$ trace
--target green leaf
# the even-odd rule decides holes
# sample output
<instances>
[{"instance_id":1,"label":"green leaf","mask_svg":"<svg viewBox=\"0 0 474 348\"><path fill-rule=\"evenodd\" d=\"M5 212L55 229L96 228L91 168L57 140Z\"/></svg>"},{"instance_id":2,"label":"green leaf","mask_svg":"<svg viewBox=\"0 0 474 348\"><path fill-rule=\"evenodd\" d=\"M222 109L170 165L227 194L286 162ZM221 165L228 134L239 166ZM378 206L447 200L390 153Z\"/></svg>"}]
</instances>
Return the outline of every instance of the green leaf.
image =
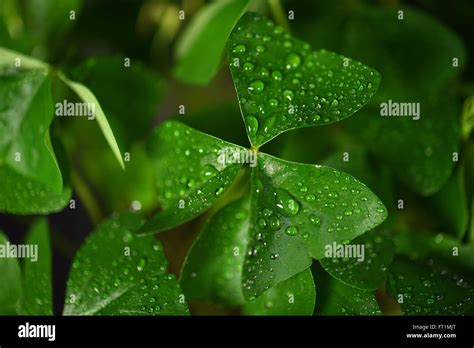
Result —
<instances>
[{"instance_id":1,"label":"green leaf","mask_svg":"<svg viewBox=\"0 0 474 348\"><path fill-rule=\"evenodd\" d=\"M0 211L18 214L48 213L60 210L66 205L72 191L68 186L64 187L62 175L51 144L49 129L54 113L54 108L50 93L50 78L44 69L25 70L7 69L0 72L0 97L4 103L0 115L0 193Z\"/></svg>"},{"instance_id":2,"label":"green leaf","mask_svg":"<svg viewBox=\"0 0 474 348\"><path fill-rule=\"evenodd\" d=\"M284 281L269 289L253 302L247 303L244 308L245 314L250 315L312 315L315 306L316 292L313 277L310 268Z\"/></svg>"},{"instance_id":3,"label":"green leaf","mask_svg":"<svg viewBox=\"0 0 474 348\"><path fill-rule=\"evenodd\" d=\"M242 294L241 285L241 275L247 244L247 238L249 226L249 198L243 198L227 205L210 218L195 241L187 256L181 273L180 282L182 288L188 299L208 300L217 303L222 303L228 306L241 306L245 301Z\"/></svg>"},{"instance_id":4,"label":"green leaf","mask_svg":"<svg viewBox=\"0 0 474 348\"><path fill-rule=\"evenodd\" d=\"M377 90L380 82L380 75L374 70L360 63L331 52L323 50L313 52L308 44L293 37L267 19L255 13L247 13L240 20L230 36L229 47L230 67L249 138L253 146L258 147L281 133L291 129L332 123L347 118L368 102Z\"/></svg>"},{"instance_id":5,"label":"green leaf","mask_svg":"<svg viewBox=\"0 0 474 348\"><path fill-rule=\"evenodd\" d=\"M204 7L199 11L186 28L177 44L175 54L178 61L173 73L176 78L184 82L196 84L207 84L213 77L219 69L223 53L226 43L231 31L240 17L244 13L249 2L248 0L226 0L222 1L216 1Z\"/></svg>"},{"instance_id":6,"label":"green leaf","mask_svg":"<svg viewBox=\"0 0 474 348\"><path fill-rule=\"evenodd\" d=\"M379 102L387 99L401 98L397 101L411 101L420 96L428 97L437 94L441 90L449 90L454 78L458 75L467 62L465 49L462 41L458 35L437 19L424 12L408 6L392 7L378 7L367 5L355 15L350 13L346 13L346 18L347 23L344 29L335 29L333 34L343 44L342 51L346 54L366 62L380 71L383 77L383 81L375 99ZM403 11L404 20L399 20L398 15L399 10ZM458 66L453 66L453 58L458 58ZM427 56L431 57L428 61Z\"/></svg>"},{"instance_id":7,"label":"green leaf","mask_svg":"<svg viewBox=\"0 0 474 348\"><path fill-rule=\"evenodd\" d=\"M431 260L420 262L413 261L404 257L397 257L393 263L389 280L390 285L389 289L393 297L397 299L404 314L409 315L459 315L464 313L473 308L472 296L474 296L474 289L472 286L473 279L471 270L469 277L455 269L447 267L444 263L439 263L435 261Z\"/></svg>"},{"instance_id":8,"label":"green leaf","mask_svg":"<svg viewBox=\"0 0 474 348\"><path fill-rule=\"evenodd\" d=\"M114 215L97 229L86 241L77 254L72 266L67 285L66 303L64 310L64 315L188 315L188 310L178 284L173 275L166 273L167 263L161 244L151 236L139 238L134 237L133 233L143 222L143 217L130 213Z\"/></svg>"},{"instance_id":9,"label":"green leaf","mask_svg":"<svg viewBox=\"0 0 474 348\"><path fill-rule=\"evenodd\" d=\"M31 35L31 39L34 43L36 48L41 47L40 52L49 54L61 44L70 28L79 17L83 1L81 0L30 0L24 9L25 15L25 29ZM71 11L74 11L74 19L70 19Z\"/></svg>"},{"instance_id":10,"label":"green leaf","mask_svg":"<svg viewBox=\"0 0 474 348\"><path fill-rule=\"evenodd\" d=\"M314 20L311 25L299 25L302 21L295 21L294 26L299 33L316 47L330 48L366 63L380 71L383 79L378 92L370 104L360 112L357 118L348 120L347 124L354 135L360 136L364 141L366 146L392 169L404 183L414 190L424 195L430 195L439 190L449 177L455 163L452 159L453 152L459 152L459 118L460 110L457 95L457 78L466 62L466 53L461 39L442 22L421 11L405 6L375 6L364 4L356 7L348 6L348 2L342 2L336 6L329 2L323 2L325 6L314 10L322 20ZM417 122L410 117L380 117L380 103L390 101L401 103L420 103L420 118ZM403 11L403 20L399 20L397 11ZM453 66L453 58L458 58L458 66Z\"/></svg>"},{"instance_id":11,"label":"green leaf","mask_svg":"<svg viewBox=\"0 0 474 348\"><path fill-rule=\"evenodd\" d=\"M0 210L6 212L13 214L46 214L62 210L69 202L72 192L71 187L68 185L63 188L62 192L58 193L53 191L47 186L17 174L16 172L6 166L0 166Z\"/></svg>"},{"instance_id":12,"label":"green leaf","mask_svg":"<svg viewBox=\"0 0 474 348\"><path fill-rule=\"evenodd\" d=\"M25 259L23 265L23 288L21 304L21 315L53 315L52 272L52 254L48 223L46 219L42 218L35 223L31 228L24 243L38 248L37 260Z\"/></svg>"},{"instance_id":13,"label":"green leaf","mask_svg":"<svg viewBox=\"0 0 474 348\"><path fill-rule=\"evenodd\" d=\"M159 101L163 94L163 83L160 77L155 72L139 62L132 60L129 67L124 66L124 58L116 56L101 56L89 59L74 69L70 74L70 78L87 86L100 102L103 110L107 117L118 143L121 148L129 149L132 142L143 139L149 132L152 119L156 114Z\"/></svg>"},{"instance_id":14,"label":"green leaf","mask_svg":"<svg viewBox=\"0 0 474 348\"><path fill-rule=\"evenodd\" d=\"M462 132L463 138L467 140L474 129L474 96L470 96L472 97L467 98L464 102L462 114Z\"/></svg>"},{"instance_id":15,"label":"green leaf","mask_svg":"<svg viewBox=\"0 0 474 348\"><path fill-rule=\"evenodd\" d=\"M340 48L343 53L364 61L378 69L384 77L380 89L370 106L362 111L357 121L350 120L349 124L352 131L363 139L371 151L381 160L389 164L403 182L415 191L425 195L430 195L438 191L449 178L455 162L451 159L455 151L459 153L460 127L459 117L460 107L456 94L456 79L466 62L466 54L462 43L458 36L435 19L417 10L405 7L395 8L364 7L364 11L357 11L357 15L346 13L344 30L335 29L332 35L345 44ZM420 119L414 120L410 117L380 117L381 104L390 101L399 103L414 102L420 105ZM398 9L404 12L404 20L399 20L397 14ZM458 66L453 66L453 58L458 58Z\"/></svg>"},{"instance_id":16,"label":"green leaf","mask_svg":"<svg viewBox=\"0 0 474 348\"><path fill-rule=\"evenodd\" d=\"M373 160L366 149L360 145L348 145L344 142L344 150L340 150L336 151L331 155L323 160L322 164L347 173L357 178L374 191L382 200L387 205L395 204L390 170L382 163ZM341 143L345 140L343 139Z\"/></svg>"},{"instance_id":17,"label":"green leaf","mask_svg":"<svg viewBox=\"0 0 474 348\"><path fill-rule=\"evenodd\" d=\"M320 315L380 315L381 313L374 294L370 291L361 290L347 285L330 276L320 267L315 264L315 281L317 286L318 300L316 307L315 314Z\"/></svg>"},{"instance_id":18,"label":"green leaf","mask_svg":"<svg viewBox=\"0 0 474 348\"><path fill-rule=\"evenodd\" d=\"M0 72L0 97L2 101L2 108L0 112L0 167L8 166L21 175L36 181L51 188L54 192L60 192L62 188L62 177L51 146L48 129L53 119L54 109L50 91L50 79L46 70L38 69L27 71L9 69Z\"/></svg>"},{"instance_id":19,"label":"green leaf","mask_svg":"<svg viewBox=\"0 0 474 348\"><path fill-rule=\"evenodd\" d=\"M423 232L411 231L398 234L395 239L397 250L397 254L401 254L417 261L426 261L434 258L444 265L461 270L466 273L474 272L474 245L470 244L464 245L457 239L449 235L439 233L435 235Z\"/></svg>"},{"instance_id":20,"label":"green leaf","mask_svg":"<svg viewBox=\"0 0 474 348\"><path fill-rule=\"evenodd\" d=\"M17 315L17 307L21 294L21 274L19 262L16 258L7 258L3 256L0 259L0 273L1 277L0 286L0 315ZM9 242L6 236L0 230L0 250L4 250L8 247L7 243Z\"/></svg>"},{"instance_id":21,"label":"green leaf","mask_svg":"<svg viewBox=\"0 0 474 348\"><path fill-rule=\"evenodd\" d=\"M464 178L461 170L456 170L448 180L444 187L432 197L434 206L438 217L442 219L444 223L444 230L457 237L462 239L466 231L468 220L468 205L464 182Z\"/></svg>"},{"instance_id":22,"label":"green leaf","mask_svg":"<svg viewBox=\"0 0 474 348\"><path fill-rule=\"evenodd\" d=\"M474 295L474 289L472 285L474 281L474 245L463 245L456 239L448 235L440 234L435 235L414 231L401 233L397 236L396 241L398 257L392 266L389 281L389 289L392 296L400 302L400 294L403 301L400 305L404 313L410 315L453 315L465 313L472 307L472 303L469 299Z\"/></svg>"},{"instance_id":23,"label":"green leaf","mask_svg":"<svg viewBox=\"0 0 474 348\"><path fill-rule=\"evenodd\" d=\"M26 56L18 52L10 50L6 48L0 47L0 69L2 70L13 69L17 68L18 62L22 68L29 69L41 69L48 70L48 64L41 61L28 56Z\"/></svg>"},{"instance_id":24,"label":"green leaf","mask_svg":"<svg viewBox=\"0 0 474 348\"><path fill-rule=\"evenodd\" d=\"M340 281L348 285L364 290L374 290L380 287L384 282L388 274L388 270L393 260L394 254L394 248L390 233L386 229L378 228L364 234L352 241L349 245L355 249L364 247L362 259L357 257L337 258L339 257L325 258L320 260L321 265L327 272Z\"/></svg>"},{"instance_id":25,"label":"green leaf","mask_svg":"<svg viewBox=\"0 0 474 348\"><path fill-rule=\"evenodd\" d=\"M410 117L380 117L380 105L371 105L362 111L358 120L349 123L350 129L364 140L367 146L379 159L384 161L397 175L410 188L424 195L430 195L436 192L443 186L450 176L454 166L453 153L459 153L459 122L458 117L460 111L452 91L446 91L431 97L420 97L414 96L410 99L420 103L420 120L414 120Z\"/></svg>"},{"instance_id":26,"label":"green leaf","mask_svg":"<svg viewBox=\"0 0 474 348\"><path fill-rule=\"evenodd\" d=\"M197 131L177 121L170 121L163 124L155 130L150 141L149 146L157 177L157 185L160 191L158 198L164 209L147 222L137 233L142 234L160 232L183 223L199 215L212 205L231 184L242 166L242 164L229 160L228 156L244 154L249 153L245 149Z\"/></svg>"},{"instance_id":27,"label":"green leaf","mask_svg":"<svg viewBox=\"0 0 474 348\"><path fill-rule=\"evenodd\" d=\"M278 283L285 280L309 267L312 258L319 259L325 256L326 246L350 241L381 223L386 217L386 210L382 202L363 184L349 175L327 167L288 162L260 153L257 167L253 169L252 176L251 231L249 253L247 254L243 273L243 289L245 298L256 297Z\"/></svg>"},{"instance_id":28,"label":"green leaf","mask_svg":"<svg viewBox=\"0 0 474 348\"><path fill-rule=\"evenodd\" d=\"M61 78L67 86L69 86L84 102L94 104L95 106L95 117L102 132L107 142L111 148L114 154L122 168L125 168L124 162L119 148L116 140L114 136L113 132L103 111L98 101L94 95L89 88L80 83L69 80L64 75L60 75Z\"/></svg>"}]
</instances>

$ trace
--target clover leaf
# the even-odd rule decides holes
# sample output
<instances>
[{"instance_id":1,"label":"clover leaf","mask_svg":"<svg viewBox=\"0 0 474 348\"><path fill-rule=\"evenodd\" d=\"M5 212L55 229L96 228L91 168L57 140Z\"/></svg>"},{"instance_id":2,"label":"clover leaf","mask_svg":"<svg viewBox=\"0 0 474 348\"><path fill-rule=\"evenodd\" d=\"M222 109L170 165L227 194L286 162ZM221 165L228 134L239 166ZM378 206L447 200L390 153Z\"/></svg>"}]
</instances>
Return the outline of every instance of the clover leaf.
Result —
<instances>
[{"instance_id":1,"label":"clover leaf","mask_svg":"<svg viewBox=\"0 0 474 348\"><path fill-rule=\"evenodd\" d=\"M49 131L49 127L53 119L54 109L50 91L51 80L46 69L36 68L30 70L16 69L12 66L14 61L13 55L9 53L7 58L12 60L5 60L0 67L0 95L4 104L0 113L0 187L2 194L0 198L0 210L21 214L56 211L65 206L71 191L67 187L63 189L63 179L51 142ZM35 62L30 65L40 65ZM35 132L30 131L35 128Z\"/></svg>"},{"instance_id":2,"label":"clover leaf","mask_svg":"<svg viewBox=\"0 0 474 348\"><path fill-rule=\"evenodd\" d=\"M406 232L398 235L396 241L399 255L395 259L390 272L388 289L393 298L398 301L403 313L410 315L460 315L468 312L473 309L472 296L474 296L473 278L474 266L474 245L463 245L455 238L442 234L432 235L421 232L413 231L410 233Z\"/></svg>"},{"instance_id":3,"label":"clover leaf","mask_svg":"<svg viewBox=\"0 0 474 348\"><path fill-rule=\"evenodd\" d=\"M238 306L245 303L242 293L241 284L241 275L248 241L247 239L250 220L249 199L245 197L227 205L214 214L207 222L196 239L187 256L181 272L180 283L184 291L189 299L206 300L231 306Z\"/></svg>"},{"instance_id":4,"label":"clover leaf","mask_svg":"<svg viewBox=\"0 0 474 348\"><path fill-rule=\"evenodd\" d=\"M308 269L314 259L323 259L328 246L347 243L380 224L387 215L383 202L363 184L351 176L329 167L290 162L259 152L255 148L288 129L333 122L349 116L364 105L377 89L380 77L374 70L333 53L322 51L312 54L308 45L283 33L282 29L257 14L250 13L243 16L231 35L229 57L231 61L231 69L247 131L253 150L248 150L196 131L176 121L170 121L157 128L150 141L150 148L154 162L162 210L138 230L138 234L164 231L192 219L216 202L217 196L229 187L244 163L251 164L251 194L249 208L243 202L230 204L216 213L207 224L189 254L183 269L181 281L192 297L237 305L242 302L240 291L235 290L235 284L241 282L243 299L253 301L266 292L269 297L278 296L280 289L271 289ZM258 130L260 120L248 113L264 112L262 102L277 100L272 107L280 111L278 98L288 98L283 107L296 106L296 114L277 121L273 109L267 117L278 126L267 128L266 136ZM314 102L315 98L324 105L320 111ZM369 288L379 285L380 277L370 284ZM299 85L300 90L290 90L290 84ZM221 154L238 154L229 159ZM228 254L235 247L238 255ZM242 157L250 152L255 158ZM214 265L215 257L223 261ZM326 105L327 98L331 98L331 105ZM241 251L245 246L246 252L243 258ZM311 122L306 122L307 117L313 117ZM233 289L228 293L222 289Z\"/></svg>"},{"instance_id":5,"label":"clover leaf","mask_svg":"<svg viewBox=\"0 0 474 348\"><path fill-rule=\"evenodd\" d=\"M381 223L386 218L386 210L382 202L363 184L351 176L328 167L289 162L261 153L258 158L258 166L252 170L252 215L249 253L246 258L243 279L244 296L247 298L256 297L274 285L306 269L311 263L311 258L319 259L324 257L328 245L346 243Z\"/></svg>"},{"instance_id":6,"label":"clover leaf","mask_svg":"<svg viewBox=\"0 0 474 348\"><path fill-rule=\"evenodd\" d=\"M51 91L51 82L55 76L58 76L86 101L95 103L97 107L97 118L99 125L119 162L123 166L123 160L114 136L106 118L95 97L86 86L69 80L61 73L57 73L45 63L10 50L0 48L0 96L4 104L0 113L0 189L2 193L0 197L0 211L19 214L49 213L63 209L72 193L68 183L68 178L63 178L51 141L49 131L54 115L54 109Z\"/></svg>"},{"instance_id":7,"label":"clover leaf","mask_svg":"<svg viewBox=\"0 0 474 348\"><path fill-rule=\"evenodd\" d=\"M245 304L244 309L245 314L250 315L312 315L315 306L316 294L315 285L311 271L309 268L304 271L288 279L269 289L253 302L249 302Z\"/></svg>"},{"instance_id":8,"label":"clover leaf","mask_svg":"<svg viewBox=\"0 0 474 348\"><path fill-rule=\"evenodd\" d=\"M377 90L380 82L380 75L374 70L360 63L340 55L323 50L314 52L308 44L293 37L261 15L249 12L239 20L229 39L229 62L243 117L251 144L257 147L267 142L282 132L296 128L326 124L338 121L350 116L367 103Z\"/></svg>"},{"instance_id":9,"label":"clover leaf","mask_svg":"<svg viewBox=\"0 0 474 348\"><path fill-rule=\"evenodd\" d=\"M133 233L143 222L142 217L133 213L114 214L108 221L100 225L96 231L89 237L76 256L69 276L64 315L188 315L188 310L176 279L170 274L166 273L167 262L161 244L151 236L140 238L136 238Z\"/></svg>"},{"instance_id":10,"label":"clover leaf","mask_svg":"<svg viewBox=\"0 0 474 348\"><path fill-rule=\"evenodd\" d=\"M155 130L149 142L150 153L157 175L157 185L160 192L158 199L164 209L139 229L138 234L159 232L181 224L197 216L209 208L232 183L242 166L234 156L241 156L247 153L245 149L235 145L197 131L179 122L171 121L165 123ZM230 163L226 158L232 159Z\"/></svg>"},{"instance_id":11,"label":"clover leaf","mask_svg":"<svg viewBox=\"0 0 474 348\"><path fill-rule=\"evenodd\" d=\"M315 314L320 315L381 315L375 296L373 292L355 288L339 281L323 271L319 265L315 265L313 268L318 296L318 301L316 305Z\"/></svg>"}]
</instances>

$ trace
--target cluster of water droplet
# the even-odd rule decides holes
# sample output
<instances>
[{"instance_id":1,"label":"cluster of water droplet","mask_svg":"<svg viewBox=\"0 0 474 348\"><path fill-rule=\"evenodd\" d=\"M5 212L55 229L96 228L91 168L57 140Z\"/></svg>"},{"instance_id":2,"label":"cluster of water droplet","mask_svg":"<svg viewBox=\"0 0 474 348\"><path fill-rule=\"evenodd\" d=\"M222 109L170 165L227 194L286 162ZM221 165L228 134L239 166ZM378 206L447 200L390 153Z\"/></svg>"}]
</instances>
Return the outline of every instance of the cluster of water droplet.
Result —
<instances>
[{"instance_id":1,"label":"cluster of water droplet","mask_svg":"<svg viewBox=\"0 0 474 348\"><path fill-rule=\"evenodd\" d=\"M238 26L231 36L230 65L249 136L254 144L261 144L283 131L292 128L334 122L353 113L369 100L375 90L374 86L377 80L376 74L366 66L331 52L323 50L313 52L308 44L292 37L279 26L275 26L271 21L256 15L254 19Z\"/></svg>"},{"instance_id":2,"label":"cluster of water droplet","mask_svg":"<svg viewBox=\"0 0 474 348\"><path fill-rule=\"evenodd\" d=\"M366 187L351 176L327 167L303 165L296 170L293 166L285 165L282 160L265 158L265 163L262 167L260 187L257 193L260 209L257 213L253 239L250 244L249 253L245 262L244 287L248 291L252 291L259 281L271 284L276 279L272 272L288 260L277 262L284 249L278 250L278 246L287 249L280 240L287 238L301 239L309 250L313 250L313 257L324 256L324 246L334 241L346 243L383 221L386 213L384 206ZM279 183L278 187L273 188L275 181ZM304 182L299 179L304 177L309 179ZM265 172L268 166L271 174ZM272 165L272 161L279 162ZM280 179L279 174L285 179ZM301 257L306 257L302 252Z\"/></svg>"},{"instance_id":3,"label":"cluster of water droplet","mask_svg":"<svg viewBox=\"0 0 474 348\"><path fill-rule=\"evenodd\" d=\"M414 267L405 260L396 262L393 280L399 295L402 295L403 300L401 304L402 311L408 314L421 315L459 315L464 313L467 308L471 305L474 294L474 290L471 283L462 275L457 273L454 269L441 264L433 259L428 259L425 264L418 264Z\"/></svg>"},{"instance_id":4,"label":"cluster of water droplet","mask_svg":"<svg viewBox=\"0 0 474 348\"><path fill-rule=\"evenodd\" d=\"M0 167L1 180L0 185L0 207L7 212L18 213L49 213L60 209L67 205L70 195L70 189L68 188L61 193L55 192L43 184L23 177L6 166Z\"/></svg>"},{"instance_id":5,"label":"cluster of water droplet","mask_svg":"<svg viewBox=\"0 0 474 348\"><path fill-rule=\"evenodd\" d=\"M196 213L219 197L232 182L241 165L224 163L219 161L219 154L231 145L223 141L198 132L178 122L167 122L159 130L157 135L157 144L153 147L157 150L155 165L158 173L157 184L160 195L159 200L164 209L187 209ZM186 173L178 176L174 173Z\"/></svg>"},{"instance_id":6,"label":"cluster of water droplet","mask_svg":"<svg viewBox=\"0 0 474 348\"><path fill-rule=\"evenodd\" d=\"M174 276L166 273L167 262L160 243L152 237L144 237L136 238L133 233L144 220L130 212L122 215L114 214L110 220L99 227L97 231L93 233L80 250L73 263L68 286L68 294L66 298L65 314L155 314L172 312L177 309L186 312L185 304L180 298L180 291L179 286Z\"/></svg>"}]
</instances>

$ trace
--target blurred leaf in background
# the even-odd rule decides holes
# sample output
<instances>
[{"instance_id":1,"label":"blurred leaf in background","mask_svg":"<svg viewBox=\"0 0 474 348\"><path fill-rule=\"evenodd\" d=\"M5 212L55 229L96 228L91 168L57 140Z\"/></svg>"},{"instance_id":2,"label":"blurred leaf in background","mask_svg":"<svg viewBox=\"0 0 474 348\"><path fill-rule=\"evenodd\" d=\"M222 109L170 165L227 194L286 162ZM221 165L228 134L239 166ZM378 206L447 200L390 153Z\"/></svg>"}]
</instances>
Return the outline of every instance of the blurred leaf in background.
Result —
<instances>
[{"instance_id":1,"label":"blurred leaf in background","mask_svg":"<svg viewBox=\"0 0 474 348\"><path fill-rule=\"evenodd\" d=\"M369 106L363 109L357 120L351 120L347 122L353 132L361 137L373 153L388 164L408 186L424 195L433 194L442 187L450 175L454 165L453 152L459 152L460 134L459 123L460 105L452 85L456 84L457 78L466 62L464 46L458 36L435 19L416 9L405 7L375 7L361 3L345 6L330 6L324 1L319 5L332 16L325 15L316 20L310 31L308 26L296 28L297 32L316 47L332 48L366 63L378 69L383 77L379 92ZM413 102L420 103L421 109L420 119L415 121L408 117L380 117L380 104L389 100L396 102ZM307 35L314 31L318 31L320 35ZM403 19L399 19L399 11L402 11Z\"/></svg>"},{"instance_id":2,"label":"blurred leaf in background","mask_svg":"<svg viewBox=\"0 0 474 348\"><path fill-rule=\"evenodd\" d=\"M244 13L249 2L248 0L222 0L215 1L201 8L181 35L176 47L175 55L177 60L177 64L173 72L175 77L179 80L187 83L200 84L207 84L214 76L217 72L221 64L228 37L238 20Z\"/></svg>"}]
</instances>

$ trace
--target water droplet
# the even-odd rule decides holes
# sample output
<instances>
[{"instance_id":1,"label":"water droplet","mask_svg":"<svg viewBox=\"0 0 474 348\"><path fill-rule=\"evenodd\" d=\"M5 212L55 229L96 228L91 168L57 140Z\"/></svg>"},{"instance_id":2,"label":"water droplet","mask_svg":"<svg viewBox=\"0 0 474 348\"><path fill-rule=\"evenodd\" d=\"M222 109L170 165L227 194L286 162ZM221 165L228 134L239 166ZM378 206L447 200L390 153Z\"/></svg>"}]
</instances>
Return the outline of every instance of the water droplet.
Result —
<instances>
[{"instance_id":1,"label":"water droplet","mask_svg":"<svg viewBox=\"0 0 474 348\"><path fill-rule=\"evenodd\" d=\"M264 126L263 131L266 133L270 133L270 132L274 126L274 125L276 121L275 117L270 117L264 121Z\"/></svg>"},{"instance_id":2,"label":"water droplet","mask_svg":"<svg viewBox=\"0 0 474 348\"><path fill-rule=\"evenodd\" d=\"M269 300L265 301L264 305L266 309L271 309L273 306L273 302Z\"/></svg>"},{"instance_id":3,"label":"water droplet","mask_svg":"<svg viewBox=\"0 0 474 348\"><path fill-rule=\"evenodd\" d=\"M320 226L320 218L313 214L311 215L310 215L309 219L311 223L317 226Z\"/></svg>"},{"instance_id":4,"label":"water droplet","mask_svg":"<svg viewBox=\"0 0 474 348\"><path fill-rule=\"evenodd\" d=\"M208 164L208 165L205 166L202 171L202 176L205 178L209 178L217 174L218 174L218 170L213 166Z\"/></svg>"},{"instance_id":5,"label":"water droplet","mask_svg":"<svg viewBox=\"0 0 474 348\"><path fill-rule=\"evenodd\" d=\"M309 194L305 195L305 200L309 202L315 201L316 197L316 196L312 194Z\"/></svg>"},{"instance_id":6,"label":"water droplet","mask_svg":"<svg viewBox=\"0 0 474 348\"><path fill-rule=\"evenodd\" d=\"M246 49L245 45L239 44L235 46L232 51L234 53L243 53L247 50Z\"/></svg>"},{"instance_id":7,"label":"water droplet","mask_svg":"<svg viewBox=\"0 0 474 348\"><path fill-rule=\"evenodd\" d=\"M259 218L258 220L257 218L257 223L259 227L264 228L267 226L267 223L265 219L263 218Z\"/></svg>"},{"instance_id":8,"label":"water droplet","mask_svg":"<svg viewBox=\"0 0 474 348\"><path fill-rule=\"evenodd\" d=\"M260 80L254 80L249 84L248 89L251 93L255 94L259 94L263 92L265 86L263 82Z\"/></svg>"},{"instance_id":9,"label":"water droplet","mask_svg":"<svg viewBox=\"0 0 474 348\"><path fill-rule=\"evenodd\" d=\"M248 133L251 135L253 135L257 134L258 129L259 125L257 118L253 116L247 116L245 119L246 124Z\"/></svg>"},{"instance_id":10,"label":"water droplet","mask_svg":"<svg viewBox=\"0 0 474 348\"><path fill-rule=\"evenodd\" d=\"M290 53L286 58L286 68L289 69L296 68L300 65L301 61L301 57L298 54L294 53Z\"/></svg>"},{"instance_id":11,"label":"water droplet","mask_svg":"<svg viewBox=\"0 0 474 348\"><path fill-rule=\"evenodd\" d=\"M280 227L281 223L277 216L271 216L269 220L270 220L270 227L274 230L278 230Z\"/></svg>"},{"instance_id":12,"label":"water droplet","mask_svg":"<svg viewBox=\"0 0 474 348\"><path fill-rule=\"evenodd\" d=\"M141 258L137 266L137 270L140 272L142 272L144 269L146 265L147 261L145 258Z\"/></svg>"},{"instance_id":13,"label":"water droplet","mask_svg":"<svg viewBox=\"0 0 474 348\"><path fill-rule=\"evenodd\" d=\"M282 73L280 71L276 70L272 72L271 75L273 79L273 80L277 81L281 81L282 79Z\"/></svg>"},{"instance_id":14,"label":"water droplet","mask_svg":"<svg viewBox=\"0 0 474 348\"><path fill-rule=\"evenodd\" d=\"M289 90L285 90L283 93L283 97L288 100L291 101L293 99L294 95L293 91Z\"/></svg>"},{"instance_id":15,"label":"water droplet","mask_svg":"<svg viewBox=\"0 0 474 348\"><path fill-rule=\"evenodd\" d=\"M290 226L285 229L285 233L290 236L292 236L296 235L298 231L296 227L292 226Z\"/></svg>"},{"instance_id":16,"label":"water droplet","mask_svg":"<svg viewBox=\"0 0 474 348\"><path fill-rule=\"evenodd\" d=\"M257 45L259 46L256 46L256 49L257 53L263 53L265 51L265 47L261 45Z\"/></svg>"},{"instance_id":17,"label":"water droplet","mask_svg":"<svg viewBox=\"0 0 474 348\"><path fill-rule=\"evenodd\" d=\"M254 64L247 62L243 65L244 71L253 71L254 67Z\"/></svg>"},{"instance_id":18,"label":"water droplet","mask_svg":"<svg viewBox=\"0 0 474 348\"><path fill-rule=\"evenodd\" d=\"M299 204L295 198L286 190L277 188L275 191L276 197L276 206L279 211L283 214L287 216L293 216L297 214L299 210Z\"/></svg>"},{"instance_id":19,"label":"water droplet","mask_svg":"<svg viewBox=\"0 0 474 348\"><path fill-rule=\"evenodd\" d=\"M274 108L278 107L279 103L277 99L273 98L272 97L269 101L269 105L273 108Z\"/></svg>"}]
</instances>

